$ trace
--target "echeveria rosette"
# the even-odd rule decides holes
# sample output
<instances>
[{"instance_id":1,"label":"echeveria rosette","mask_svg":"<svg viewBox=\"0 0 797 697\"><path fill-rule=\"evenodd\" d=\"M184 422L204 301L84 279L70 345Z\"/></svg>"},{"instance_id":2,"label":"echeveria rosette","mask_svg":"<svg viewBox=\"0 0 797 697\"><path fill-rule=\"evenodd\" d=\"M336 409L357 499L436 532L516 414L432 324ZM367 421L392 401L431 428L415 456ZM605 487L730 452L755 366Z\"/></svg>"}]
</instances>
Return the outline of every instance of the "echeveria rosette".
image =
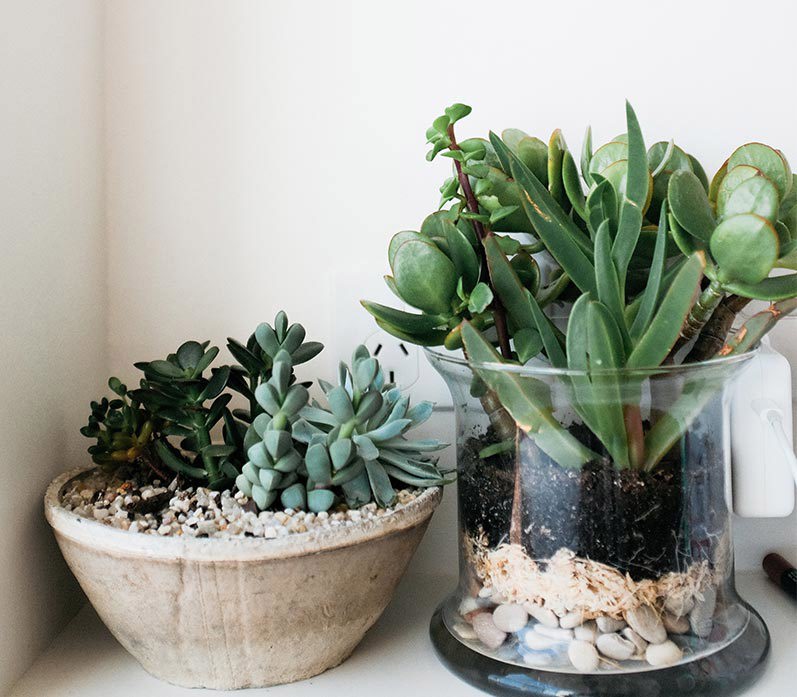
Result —
<instances>
[{"instance_id":1,"label":"echeveria rosette","mask_svg":"<svg viewBox=\"0 0 797 697\"><path fill-rule=\"evenodd\" d=\"M279 349L273 359L270 378L255 389L254 396L262 412L254 420L248 430L244 442L248 459L236 480L239 490L251 497L261 511L269 508L279 496L283 507L301 509L306 507L305 485L299 481L302 474L302 455L296 448L291 434L292 426L309 398L307 388L295 382L291 354L285 349Z\"/></svg>"},{"instance_id":2,"label":"echeveria rosette","mask_svg":"<svg viewBox=\"0 0 797 697\"><path fill-rule=\"evenodd\" d=\"M437 465L437 458L429 454L447 446L436 439L411 440L406 437L407 432L427 420L432 412L433 405L427 401L411 407L408 397L392 384L386 384L380 364L363 345L355 351L351 367L341 364L338 386L322 382L328 406L316 402L300 411L301 420L293 428L293 437L306 444L305 466L308 478L308 504L311 510L324 510L333 504L338 487L349 506L357 507L374 500L381 506L391 506L396 500L395 482L421 488L442 485L448 481Z\"/></svg>"}]
</instances>

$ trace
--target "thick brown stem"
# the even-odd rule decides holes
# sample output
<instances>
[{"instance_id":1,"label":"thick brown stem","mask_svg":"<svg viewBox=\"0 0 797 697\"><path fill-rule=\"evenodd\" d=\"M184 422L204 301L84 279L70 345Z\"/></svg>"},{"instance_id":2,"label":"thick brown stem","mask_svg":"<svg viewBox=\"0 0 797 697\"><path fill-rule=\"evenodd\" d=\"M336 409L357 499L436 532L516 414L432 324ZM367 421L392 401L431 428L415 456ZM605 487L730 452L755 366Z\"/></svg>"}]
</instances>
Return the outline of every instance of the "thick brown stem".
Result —
<instances>
[{"instance_id":1,"label":"thick brown stem","mask_svg":"<svg viewBox=\"0 0 797 697\"><path fill-rule=\"evenodd\" d=\"M722 348L732 326L737 314L747 306L752 300L735 295L730 295L722 300L703 329L699 338L684 361L690 363L699 362L714 357Z\"/></svg>"},{"instance_id":2,"label":"thick brown stem","mask_svg":"<svg viewBox=\"0 0 797 697\"><path fill-rule=\"evenodd\" d=\"M641 412L639 405L625 405L623 409L623 413L627 436L630 463L632 468L638 467L640 463L644 462L644 433Z\"/></svg>"},{"instance_id":3,"label":"thick brown stem","mask_svg":"<svg viewBox=\"0 0 797 697\"><path fill-rule=\"evenodd\" d=\"M493 316L500 349L504 358L511 358L511 351L505 309L495 290L494 285L490 279L491 290L493 291ZM473 192L468 176L462 170L460 161L454 160L457 177L466 199L466 203L469 211L475 214L479 214L479 207L478 202ZM494 233L477 220L473 220L472 223L478 237L482 243ZM460 150L454 134L453 125L447 127L451 150Z\"/></svg>"}]
</instances>

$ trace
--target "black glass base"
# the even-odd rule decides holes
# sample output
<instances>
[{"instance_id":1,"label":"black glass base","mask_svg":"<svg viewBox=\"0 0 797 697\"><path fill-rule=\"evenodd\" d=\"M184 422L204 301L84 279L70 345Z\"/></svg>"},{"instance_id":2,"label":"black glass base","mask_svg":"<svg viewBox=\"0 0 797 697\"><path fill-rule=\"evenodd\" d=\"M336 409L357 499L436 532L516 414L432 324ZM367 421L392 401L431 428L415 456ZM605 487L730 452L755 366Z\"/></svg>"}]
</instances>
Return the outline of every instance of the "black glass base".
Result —
<instances>
[{"instance_id":1,"label":"black glass base","mask_svg":"<svg viewBox=\"0 0 797 697\"><path fill-rule=\"evenodd\" d=\"M770 635L761 617L748 605L751 615L748 625L735 641L709 656L668 668L633 673L587 674L561 673L524 668L492 659L467 647L450 634L443 621L442 608L438 607L431 620L430 635L439 658L449 670L466 682L488 693L505 697L676 697L731 697L739 694L759 677L763 670L770 651Z\"/></svg>"}]
</instances>

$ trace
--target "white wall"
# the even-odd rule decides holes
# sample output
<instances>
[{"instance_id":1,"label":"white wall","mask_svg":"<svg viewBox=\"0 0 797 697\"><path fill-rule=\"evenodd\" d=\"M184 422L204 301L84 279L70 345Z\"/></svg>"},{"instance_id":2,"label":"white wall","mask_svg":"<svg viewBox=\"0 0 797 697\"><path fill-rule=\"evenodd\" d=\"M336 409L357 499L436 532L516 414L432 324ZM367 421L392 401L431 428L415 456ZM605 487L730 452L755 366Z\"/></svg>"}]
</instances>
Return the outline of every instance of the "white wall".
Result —
<instances>
[{"instance_id":1,"label":"white wall","mask_svg":"<svg viewBox=\"0 0 797 697\"><path fill-rule=\"evenodd\" d=\"M42 515L42 494L53 475L84 461L85 441L77 432L86 415L87 401L96 395L106 371L105 250L102 220L101 2L93 0L28 0L0 5L0 84L3 90L0 111L0 288L0 355L4 364L0 376L0 471L3 498L0 511L0 695L4 693L82 601Z\"/></svg>"}]
</instances>

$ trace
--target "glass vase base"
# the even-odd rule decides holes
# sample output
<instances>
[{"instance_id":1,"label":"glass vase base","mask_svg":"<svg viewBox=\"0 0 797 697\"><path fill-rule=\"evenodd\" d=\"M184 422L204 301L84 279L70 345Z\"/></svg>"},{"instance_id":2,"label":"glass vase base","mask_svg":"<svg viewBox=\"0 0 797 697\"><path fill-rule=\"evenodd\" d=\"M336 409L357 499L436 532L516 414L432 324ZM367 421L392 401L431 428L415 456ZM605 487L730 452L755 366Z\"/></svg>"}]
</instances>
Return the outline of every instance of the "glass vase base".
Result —
<instances>
[{"instance_id":1,"label":"glass vase base","mask_svg":"<svg viewBox=\"0 0 797 697\"><path fill-rule=\"evenodd\" d=\"M770 650L770 635L761 617L748 605L750 620L746 627L734 641L710 655L671 667L641 672L594 674L560 673L521 667L494 659L470 649L453 636L444 624L442 605L434 612L430 626L430 637L440 660L452 673L467 683L489 694L507 697L645 697L730 697L739 694L757 680L764 669Z\"/></svg>"}]
</instances>

